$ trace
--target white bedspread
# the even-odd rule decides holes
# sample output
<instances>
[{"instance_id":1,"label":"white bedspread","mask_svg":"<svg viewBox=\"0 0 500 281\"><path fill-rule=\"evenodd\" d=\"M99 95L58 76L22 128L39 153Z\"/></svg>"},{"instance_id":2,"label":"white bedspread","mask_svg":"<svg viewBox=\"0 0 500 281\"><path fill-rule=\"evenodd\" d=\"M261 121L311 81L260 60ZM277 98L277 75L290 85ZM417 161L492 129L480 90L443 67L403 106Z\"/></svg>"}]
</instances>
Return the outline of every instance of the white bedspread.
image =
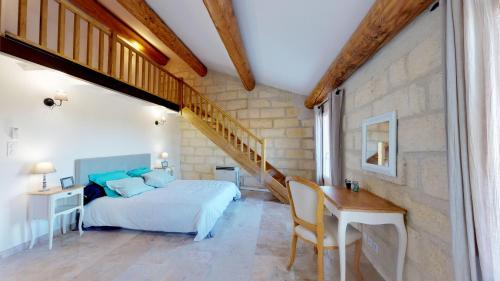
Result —
<instances>
[{"instance_id":1,"label":"white bedspread","mask_svg":"<svg viewBox=\"0 0 500 281\"><path fill-rule=\"evenodd\" d=\"M175 180L164 188L158 188L130 198L118 198L102 197L95 200L85 206L83 222L85 227L98 226L113 226L140 230L187 233L196 232L195 241L201 241L207 236L233 198L239 199L241 195L239 190L234 183L224 181L204 180Z\"/></svg>"}]
</instances>

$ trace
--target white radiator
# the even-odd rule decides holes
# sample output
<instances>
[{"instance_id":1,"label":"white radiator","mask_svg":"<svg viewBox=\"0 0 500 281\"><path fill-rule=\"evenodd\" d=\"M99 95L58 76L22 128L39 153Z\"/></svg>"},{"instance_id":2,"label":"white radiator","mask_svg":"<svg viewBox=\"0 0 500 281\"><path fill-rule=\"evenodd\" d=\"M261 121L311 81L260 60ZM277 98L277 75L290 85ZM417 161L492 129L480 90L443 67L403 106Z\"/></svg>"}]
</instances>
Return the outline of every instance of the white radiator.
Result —
<instances>
[{"instance_id":1,"label":"white radiator","mask_svg":"<svg viewBox=\"0 0 500 281\"><path fill-rule=\"evenodd\" d=\"M239 188L240 188L240 169L239 167L231 166L216 166L215 169L215 180L220 180L232 182Z\"/></svg>"}]
</instances>

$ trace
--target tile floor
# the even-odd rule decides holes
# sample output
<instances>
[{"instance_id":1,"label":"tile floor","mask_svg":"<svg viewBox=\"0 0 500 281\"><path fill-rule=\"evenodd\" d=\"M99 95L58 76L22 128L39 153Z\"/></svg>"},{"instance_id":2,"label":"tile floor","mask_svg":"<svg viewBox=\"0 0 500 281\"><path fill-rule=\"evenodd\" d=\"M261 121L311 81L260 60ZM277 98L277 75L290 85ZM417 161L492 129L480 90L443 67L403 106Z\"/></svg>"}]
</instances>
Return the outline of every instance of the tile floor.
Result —
<instances>
[{"instance_id":1,"label":"tile floor","mask_svg":"<svg viewBox=\"0 0 500 281\"><path fill-rule=\"evenodd\" d=\"M243 199L230 205L214 229L214 238L198 242L193 241L193 236L178 234L171 234L125 230L103 231L87 231L81 238L75 231L55 238L53 251L47 249L47 241L41 241L31 250L27 250L0 260L0 280L44 280L164 280L168 281L193 280L217 281L316 280L316 261L312 246L299 240L297 256L294 266L290 272L285 269L288 260L291 226L289 207L271 200L265 192L244 192ZM339 280L338 251L328 251L325 260L325 280ZM373 281L383 280L363 256L362 267L364 280ZM348 280L356 280L352 267L354 249L350 247L347 252L348 264Z\"/></svg>"}]
</instances>

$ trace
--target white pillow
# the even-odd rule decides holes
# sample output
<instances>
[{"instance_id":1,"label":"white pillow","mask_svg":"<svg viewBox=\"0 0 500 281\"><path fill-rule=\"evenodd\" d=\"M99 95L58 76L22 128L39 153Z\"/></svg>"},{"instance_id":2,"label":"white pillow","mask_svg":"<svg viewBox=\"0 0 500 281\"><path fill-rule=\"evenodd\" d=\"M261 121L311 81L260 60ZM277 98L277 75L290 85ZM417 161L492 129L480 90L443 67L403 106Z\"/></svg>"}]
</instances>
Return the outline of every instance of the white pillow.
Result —
<instances>
[{"instance_id":1,"label":"white pillow","mask_svg":"<svg viewBox=\"0 0 500 281\"><path fill-rule=\"evenodd\" d=\"M118 180L108 181L107 180L106 184L111 190L115 191L122 196L127 198L154 189L154 188L145 184L143 179L139 177L132 177L130 178L126 178Z\"/></svg>"},{"instance_id":2,"label":"white pillow","mask_svg":"<svg viewBox=\"0 0 500 281\"><path fill-rule=\"evenodd\" d=\"M167 187L169 183L175 180L175 176L170 175L169 173L163 170L156 170L142 175L146 184L150 186L158 188Z\"/></svg>"}]
</instances>

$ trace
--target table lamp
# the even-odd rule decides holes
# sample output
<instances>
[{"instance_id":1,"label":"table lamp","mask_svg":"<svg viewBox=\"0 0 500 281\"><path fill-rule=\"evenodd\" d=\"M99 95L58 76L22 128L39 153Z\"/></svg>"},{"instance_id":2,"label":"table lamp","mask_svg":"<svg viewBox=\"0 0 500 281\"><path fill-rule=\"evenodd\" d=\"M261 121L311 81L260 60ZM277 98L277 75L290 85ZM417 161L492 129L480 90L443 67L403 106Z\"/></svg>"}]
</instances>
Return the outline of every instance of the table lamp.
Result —
<instances>
[{"instance_id":1,"label":"table lamp","mask_svg":"<svg viewBox=\"0 0 500 281\"><path fill-rule=\"evenodd\" d=\"M43 179L42 188L40 191L47 191L50 189L47 189L46 174L57 172L52 162L40 162L35 165L34 172L36 174L41 174L43 175Z\"/></svg>"},{"instance_id":2,"label":"table lamp","mask_svg":"<svg viewBox=\"0 0 500 281\"><path fill-rule=\"evenodd\" d=\"M169 154L166 152L162 152L160 156L162 160L163 159L167 159Z\"/></svg>"}]
</instances>

